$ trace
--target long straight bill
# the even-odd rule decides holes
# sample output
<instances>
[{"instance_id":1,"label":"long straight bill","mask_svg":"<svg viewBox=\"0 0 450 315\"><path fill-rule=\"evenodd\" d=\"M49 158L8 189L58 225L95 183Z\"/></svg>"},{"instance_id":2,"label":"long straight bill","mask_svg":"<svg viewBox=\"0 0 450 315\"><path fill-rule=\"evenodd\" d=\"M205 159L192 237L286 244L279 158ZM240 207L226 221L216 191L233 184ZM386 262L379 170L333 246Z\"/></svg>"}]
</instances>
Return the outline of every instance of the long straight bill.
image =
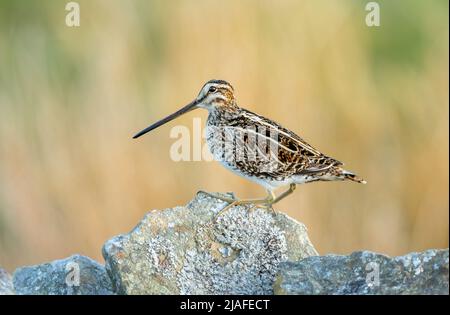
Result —
<instances>
[{"instance_id":1,"label":"long straight bill","mask_svg":"<svg viewBox=\"0 0 450 315\"><path fill-rule=\"evenodd\" d=\"M166 123L171 121L180 116L194 109L197 104L197 101L194 101L172 114L151 125L143 130L139 132L135 135L134 134L133 139L135 139L157 128Z\"/></svg>"}]
</instances>

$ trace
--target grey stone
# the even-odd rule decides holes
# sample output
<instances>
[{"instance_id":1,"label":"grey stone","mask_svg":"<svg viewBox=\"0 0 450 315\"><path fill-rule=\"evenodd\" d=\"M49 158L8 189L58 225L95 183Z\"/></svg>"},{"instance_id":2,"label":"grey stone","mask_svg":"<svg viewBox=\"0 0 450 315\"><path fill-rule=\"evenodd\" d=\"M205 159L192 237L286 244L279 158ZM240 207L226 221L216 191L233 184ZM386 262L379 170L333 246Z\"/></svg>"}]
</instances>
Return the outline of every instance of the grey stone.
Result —
<instances>
[{"instance_id":1,"label":"grey stone","mask_svg":"<svg viewBox=\"0 0 450 315\"><path fill-rule=\"evenodd\" d=\"M0 295L11 295L15 294L14 291L13 286L12 279L11 275L7 273L4 269L0 268Z\"/></svg>"},{"instance_id":2,"label":"grey stone","mask_svg":"<svg viewBox=\"0 0 450 315\"><path fill-rule=\"evenodd\" d=\"M23 267L16 270L13 275L13 282L16 293L24 295L108 295L113 294L111 282L106 272L104 267L97 262L87 257L79 255L74 255L68 258L39 265Z\"/></svg>"},{"instance_id":3,"label":"grey stone","mask_svg":"<svg viewBox=\"0 0 450 315\"><path fill-rule=\"evenodd\" d=\"M411 253L404 256L391 258L387 256L367 251L355 252L348 256L332 255L306 258L297 262L286 262L281 264L274 287L275 294L366 294L370 295L385 294L449 294L449 254L448 249L442 250L431 249L420 253Z\"/></svg>"},{"instance_id":4,"label":"grey stone","mask_svg":"<svg viewBox=\"0 0 450 315\"><path fill-rule=\"evenodd\" d=\"M106 268L118 294L273 294L273 282L280 263L289 260L297 260L317 254L308 237L305 226L281 213L274 214L264 209L256 209L249 211L249 206L235 206L214 220L215 216L227 203L200 193L187 206L168 209L150 211L130 233L118 236L106 242L102 251L106 262Z\"/></svg>"}]
</instances>

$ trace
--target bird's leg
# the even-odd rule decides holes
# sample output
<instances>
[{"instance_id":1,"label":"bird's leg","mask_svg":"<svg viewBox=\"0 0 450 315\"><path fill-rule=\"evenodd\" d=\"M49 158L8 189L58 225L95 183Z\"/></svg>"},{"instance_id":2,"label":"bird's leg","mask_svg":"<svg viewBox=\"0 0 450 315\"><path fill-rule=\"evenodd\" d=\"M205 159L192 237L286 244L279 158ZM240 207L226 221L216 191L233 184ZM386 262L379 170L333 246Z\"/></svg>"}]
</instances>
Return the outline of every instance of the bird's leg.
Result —
<instances>
[{"instance_id":1,"label":"bird's leg","mask_svg":"<svg viewBox=\"0 0 450 315\"><path fill-rule=\"evenodd\" d=\"M271 204L272 200L274 200L275 196L272 191L268 191L269 193L267 197L262 199L255 199L237 200L231 203L218 212L215 217L215 221L220 216L233 207L241 205L251 204L255 204L256 205L249 209L251 210L257 205L267 205Z\"/></svg>"},{"instance_id":2,"label":"bird's leg","mask_svg":"<svg viewBox=\"0 0 450 315\"><path fill-rule=\"evenodd\" d=\"M197 192L197 195L201 193L211 197L217 199L224 201L228 203L232 203L237 201L237 200L234 196L232 197L227 197L217 194L208 192L201 190Z\"/></svg>"},{"instance_id":3,"label":"bird's leg","mask_svg":"<svg viewBox=\"0 0 450 315\"><path fill-rule=\"evenodd\" d=\"M275 196L274 191L268 190L268 196L263 199L256 199L236 200L232 202L217 213L215 220L220 216L233 207L240 205L251 204L255 204L248 211L252 211L259 205L272 210L273 213L275 213L274 208L273 210L272 205L278 202L286 197L292 193L296 188L296 184L290 184L289 189L284 192L277 197Z\"/></svg>"},{"instance_id":4,"label":"bird's leg","mask_svg":"<svg viewBox=\"0 0 450 315\"><path fill-rule=\"evenodd\" d=\"M296 184L290 184L290 185L289 189L281 194L277 197L271 201L270 205L272 205L278 202L286 197L292 193L296 188Z\"/></svg>"},{"instance_id":5,"label":"bird's leg","mask_svg":"<svg viewBox=\"0 0 450 315\"><path fill-rule=\"evenodd\" d=\"M294 192L295 188L297 188L297 185L293 184L292 183L289 187L289 189L284 192L277 197L275 195L272 191L268 191L272 198L273 199L269 200L267 204L263 205L266 209L271 209L274 214L275 214L275 210L273 209L272 205L285 198ZM255 205L249 209L251 211L255 209L257 205Z\"/></svg>"},{"instance_id":6,"label":"bird's leg","mask_svg":"<svg viewBox=\"0 0 450 315\"><path fill-rule=\"evenodd\" d=\"M249 210L249 212L251 212L257 208L258 206L263 207L267 209L271 209L273 213L274 211L271 205L272 205L274 199L275 201L276 197L275 193L271 190L267 190L268 194L268 195L266 198L267 203L258 204L254 204Z\"/></svg>"},{"instance_id":7,"label":"bird's leg","mask_svg":"<svg viewBox=\"0 0 450 315\"><path fill-rule=\"evenodd\" d=\"M261 205L267 209L270 209L273 213L274 214L276 213L272 206L274 204L278 202L286 197L292 193L296 188L296 184L291 184L288 190L287 190L281 194L277 197L275 195L272 191L268 191L272 198L273 199L269 200L267 204L263 205ZM254 210L257 206L258 205L254 205L249 211L250 211Z\"/></svg>"}]
</instances>

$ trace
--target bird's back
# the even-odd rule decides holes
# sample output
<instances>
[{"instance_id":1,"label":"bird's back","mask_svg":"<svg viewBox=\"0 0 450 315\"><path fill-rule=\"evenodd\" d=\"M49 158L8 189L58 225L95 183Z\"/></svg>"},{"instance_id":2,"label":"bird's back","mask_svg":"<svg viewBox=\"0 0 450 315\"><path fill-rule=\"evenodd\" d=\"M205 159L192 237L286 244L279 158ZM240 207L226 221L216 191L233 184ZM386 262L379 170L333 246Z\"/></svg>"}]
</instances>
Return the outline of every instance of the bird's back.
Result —
<instances>
[{"instance_id":1,"label":"bird's back","mask_svg":"<svg viewBox=\"0 0 450 315\"><path fill-rule=\"evenodd\" d=\"M333 180L329 176L339 173L341 162L321 153L292 131L271 120L247 110L240 108L230 111L219 111L211 112L208 118L207 128L209 129L207 139L210 149L214 156L228 168L246 177L252 177L258 181L264 180L270 182L272 186L277 184L284 185L291 182L305 182L319 180Z\"/></svg>"}]
</instances>

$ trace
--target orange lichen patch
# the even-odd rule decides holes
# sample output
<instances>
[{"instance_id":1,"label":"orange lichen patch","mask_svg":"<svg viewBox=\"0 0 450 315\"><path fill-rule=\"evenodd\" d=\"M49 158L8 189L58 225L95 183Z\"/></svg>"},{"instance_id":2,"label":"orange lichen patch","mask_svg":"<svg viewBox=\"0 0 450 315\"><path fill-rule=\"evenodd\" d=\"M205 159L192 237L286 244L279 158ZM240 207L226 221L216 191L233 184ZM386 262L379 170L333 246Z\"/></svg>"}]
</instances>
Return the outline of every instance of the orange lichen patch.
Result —
<instances>
[{"instance_id":1,"label":"orange lichen patch","mask_svg":"<svg viewBox=\"0 0 450 315\"><path fill-rule=\"evenodd\" d=\"M120 251L115 254L115 255L117 259L123 259L127 256L126 255L124 252Z\"/></svg>"}]
</instances>

